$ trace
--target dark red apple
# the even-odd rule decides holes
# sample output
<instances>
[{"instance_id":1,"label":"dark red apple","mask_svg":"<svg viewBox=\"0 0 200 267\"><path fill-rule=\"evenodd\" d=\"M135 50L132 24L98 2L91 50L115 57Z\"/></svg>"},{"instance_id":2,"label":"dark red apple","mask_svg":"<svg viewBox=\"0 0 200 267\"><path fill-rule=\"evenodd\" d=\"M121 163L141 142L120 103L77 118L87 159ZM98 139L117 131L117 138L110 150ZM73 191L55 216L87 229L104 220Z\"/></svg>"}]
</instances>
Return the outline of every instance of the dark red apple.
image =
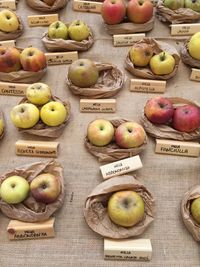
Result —
<instances>
[{"instance_id":1,"label":"dark red apple","mask_svg":"<svg viewBox=\"0 0 200 267\"><path fill-rule=\"evenodd\" d=\"M105 0L102 5L101 14L104 21L108 24L117 24L123 21L124 18L126 14L126 8L125 4L123 0Z\"/></svg>"}]
</instances>

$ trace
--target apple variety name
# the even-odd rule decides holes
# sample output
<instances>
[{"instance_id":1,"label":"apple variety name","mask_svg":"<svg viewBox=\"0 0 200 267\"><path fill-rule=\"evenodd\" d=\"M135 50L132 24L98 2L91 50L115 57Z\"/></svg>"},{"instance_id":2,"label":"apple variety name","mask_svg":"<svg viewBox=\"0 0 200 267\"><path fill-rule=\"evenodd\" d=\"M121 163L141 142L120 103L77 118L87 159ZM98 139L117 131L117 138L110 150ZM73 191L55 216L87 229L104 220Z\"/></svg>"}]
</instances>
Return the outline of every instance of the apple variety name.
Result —
<instances>
[{"instance_id":1,"label":"apple variety name","mask_svg":"<svg viewBox=\"0 0 200 267\"><path fill-rule=\"evenodd\" d=\"M19 21L15 13L14 12L7 9L3 9L5 10L0 11L0 31L7 32L5 33L10 33L15 31L19 29Z\"/></svg>"},{"instance_id":2,"label":"apple variety name","mask_svg":"<svg viewBox=\"0 0 200 267\"><path fill-rule=\"evenodd\" d=\"M106 23L111 25L118 24L124 21L128 20L129 22L138 23L142 24L147 22L152 18L153 14L153 5L151 1L149 0L131 0L127 3L123 0L105 0L102 5L101 13L102 17L105 22Z\"/></svg>"},{"instance_id":3,"label":"apple variety name","mask_svg":"<svg viewBox=\"0 0 200 267\"><path fill-rule=\"evenodd\" d=\"M144 144L146 138L146 134L142 126L135 122L129 121L131 122L125 122L121 124L115 129L113 125L110 121L103 119L96 119L89 124L87 130L87 137L91 144L100 147L106 146L112 142L114 142L121 148L131 148L138 147Z\"/></svg>"},{"instance_id":4,"label":"apple variety name","mask_svg":"<svg viewBox=\"0 0 200 267\"><path fill-rule=\"evenodd\" d=\"M189 104L180 106L178 106L174 108L173 104L170 99L163 97L156 97L147 101L147 102L144 108L144 113L148 120L152 122L154 124L165 124L170 126L176 130L181 132L185 132L189 133L194 131L200 127L200 108L197 106Z\"/></svg>"},{"instance_id":5,"label":"apple variety name","mask_svg":"<svg viewBox=\"0 0 200 267\"><path fill-rule=\"evenodd\" d=\"M188 8L193 10L197 12L200 12L200 1L198 0L164 0L163 3L164 6L172 10L176 10L180 8Z\"/></svg>"}]
</instances>

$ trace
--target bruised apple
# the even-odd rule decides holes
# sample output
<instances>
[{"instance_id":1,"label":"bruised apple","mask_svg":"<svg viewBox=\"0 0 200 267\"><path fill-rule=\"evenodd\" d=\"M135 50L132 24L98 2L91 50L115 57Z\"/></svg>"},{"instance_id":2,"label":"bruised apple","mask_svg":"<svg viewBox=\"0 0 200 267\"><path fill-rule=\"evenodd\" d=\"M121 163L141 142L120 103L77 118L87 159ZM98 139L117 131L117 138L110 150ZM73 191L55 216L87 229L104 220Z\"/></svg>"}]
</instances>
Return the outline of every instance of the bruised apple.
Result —
<instances>
[{"instance_id":1,"label":"bruised apple","mask_svg":"<svg viewBox=\"0 0 200 267\"><path fill-rule=\"evenodd\" d=\"M145 23L149 21L152 18L153 14L153 5L151 1L149 0L130 0L127 5L127 16L129 20L130 21L134 23Z\"/></svg>"},{"instance_id":2,"label":"bruised apple","mask_svg":"<svg viewBox=\"0 0 200 267\"><path fill-rule=\"evenodd\" d=\"M47 103L51 98L51 91L50 87L46 84L42 83L36 83L29 85L26 91L26 96L29 101L34 104L38 105L42 105Z\"/></svg>"},{"instance_id":3,"label":"bruised apple","mask_svg":"<svg viewBox=\"0 0 200 267\"><path fill-rule=\"evenodd\" d=\"M60 21L56 21L52 23L51 23L48 29L48 34L49 38L55 39L59 38L63 39L67 39L68 35L68 30L67 26L62 22Z\"/></svg>"},{"instance_id":4,"label":"bruised apple","mask_svg":"<svg viewBox=\"0 0 200 267\"><path fill-rule=\"evenodd\" d=\"M131 62L136 66L144 67L148 65L153 55L153 51L152 47L145 43L135 43L131 48L129 54Z\"/></svg>"},{"instance_id":5,"label":"bruised apple","mask_svg":"<svg viewBox=\"0 0 200 267\"><path fill-rule=\"evenodd\" d=\"M124 18L126 14L126 8L125 4L123 0L105 0L102 5L101 13L102 17L105 22L106 23L111 25L118 24L123 21Z\"/></svg>"},{"instance_id":6,"label":"bruised apple","mask_svg":"<svg viewBox=\"0 0 200 267\"><path fill-rule=\"evenodd\" d=\"M21 69L20 57L20 53L16 48L12 47L5 47L1 46L0 49L0 72L4 72L7 73L17 71Z\"/></svg>"}]
</instances>

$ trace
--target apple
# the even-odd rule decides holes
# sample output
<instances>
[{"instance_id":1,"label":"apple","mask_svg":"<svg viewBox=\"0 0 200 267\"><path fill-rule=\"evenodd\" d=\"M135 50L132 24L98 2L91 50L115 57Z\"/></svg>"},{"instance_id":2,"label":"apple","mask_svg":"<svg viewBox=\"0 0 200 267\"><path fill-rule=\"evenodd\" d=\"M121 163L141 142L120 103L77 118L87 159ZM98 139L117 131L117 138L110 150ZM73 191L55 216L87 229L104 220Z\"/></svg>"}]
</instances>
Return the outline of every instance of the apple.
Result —
<instances>
[{"instance_id":1,"label":"apple","mask_svg":"<svg viewBox=\"0 0 200 267\"><path fill-rule=\"evenodd\" d=\"M200 53L199 49L200 45L200 32L198 32L194 34L190 39L188 43L188 50L190 55L195 59L200 60Z\"/></svg>"},{"instance_id":2,"label":"apple","mask_svg":"<svg viewBox=\"0 0 200 267\"><path fill-rule=\"evenodd\" d=\"M174 111L173 105L171 101L168 99L167 98L158 96L150 99L146 102L146 104L144 108L144 113L148 119L150 121L153 123L160 124L164 124L170 121L172 118Z\"/></svg>"},{"instance_id":3,"label":"apple","mask_svg":"<svg viewBox=\"0 0 200 267\"><path fill-rule=\"evenodd\" d=\"M185 8L189 8L197 12L200 12L200 0L185 0Z\"/></svg>"},{"instance_id":4,"label":"apple","mask_svg":"<svg viewBox=\"0 0 200 267\"><path fill-rule=\"evenodd\" d=\"M175 65L175 61L174 57L167 52L164 51L158 54L153 56L150 61L150 68L153 73L157 75L166 75L172 73L174 69Z\"/></svg>"},{"instance_id":5,"label":"apple","mask_svg":"<svg viewBox=\"0 0 200 267\"><path fill-rule=\"evenodd\" d=\"M17 17L15 13L7 9L3 9L5 10L0 11L0 30L6 32L12 32L18 30L19 26L19 22Z\"/></svg>"},{"instance_id":6,"label":"apple","mask_svg":"<svg viewBox=\"0 0 200 267\"><path fill-rule=\"evenodd\" d=\"M153 3L149 0L130 0L127 5L127 14L128 20L134 23L145 23L149 21L152 18L153 14Z\"/></svg>"},{"instance_id":7,"label":"apple","mask_svg":"<svg viewBox=\"0 0 200 267\"><path fill-rule=\"evenodd\" d=\"M69 35L70 39L77 41L81 41L85 40L89 37L90 33L90 31L87 25L87 24L80 20L76 20L74 21L69 25L68 30Z\"/></svg>"},{"instance_id":8,"label":"apple","mask_svg":"<svg viewBox=\"0 0 200 267\"><path fill-rule=\"evenodd\" d=\"M89 124L87 130L87 136L89 140L93 145L101 147L104 146L108 145L112 140L114 136L114 128L112 124L108 120L102 119L96 119Z\"/></svg>"},{"instance_id":9,"label":"apple","mask_svg":"<svg viewBox=\"0 0 200 267\"><path fill-rule=\"evenodd\" d=\"M7 47L1 46L0 49L0 72L4 72L7 73L17 71L21 69L20 57L20 53L16 48L12 47Z\"/></svg>"},{"instance_id":10,"label":"apple","mask_svg":"<svg viewBox=\"0 0 200 267\"><path fill-rule=\"evenodd\" d=\"M54 4L56 0L42 0L43 2L50 6L54 6L52 5Z\"/></svg>"},{"instance_id":11,"label":"apple","mask_svg":"<svg viewBox=\"0 0 200 267\"><path fill-rule=\"evenodd\" d=\"M164 6L172 10L176 10L180 8L184 8L184 6L185 0L164 0L163 3Z\"/></svg>"},{"instance_id":12,"label":"apple","mask_svg":"<svg viewBox=\"0 0 200 267\"><path fill-rule=\"evenodd\" d=\"M67 115L67 111L65 107L61 102L55 101L53 101L49 102L42 107L40 111L40 115L42 122L49 126L57 126L63 123L65 120L68 114Z\"/></svg>"},{"instance_id":13,"label":"apple","mask_svg":"<svg viewBox=\"0 0 200 267\"><path fill-rule=\"evenodd\" d=\"M196 198L196 199L192 201L191 208L191 213L194 220L199 224L200 224L200 197Z\"/></svg>"},{"instance_id":14,"label":"apple","mask_svg":"<svg viewBox=\"0 0 200 267\"><path fill-rule=\"evenodd\" d=\"M36 83L29 85L26 91L26 96L27 98L32 104L41 105L45 104L50 101L51 97L51 91L50 87L46 84L42 83Z\"/></svg>"},{"instance_id":15,"label":"apple","mask_svg":"<svg viewBox=\"0 0 200 267\"><path fill-rule=\"evenodd\" d=\"M119 191L115 193L109 198L108 205L108 214L111 220L116 224L125 227L131 227L135 225L141 221L144 217L145 210L145 206L144 202L142 198L137 192L133 191Z\"/></svg>"},{"instance_id":16,"label":"apple","mask_svg":"<svg viewBox=\"0 0 200 267\"><path fill-rule=\"evenodd\" d=\"M179 131L184 132L188 132L188 133L196 130L196 129L200 127L200 108L196 106L192 105L184 105L176 108L174 111L172 122L172 124L173 128Z\"/></svg>"},{"instance_id":17,"label":"apple","mask_svg":"<svg viewBox=\"0 0 200 267\"><path fill-rule=\"evenodd\" d=\"M68 77L69 79L72 83L73 84L79 87L89 87L95 84L97 81L99 77L99 72L94 62L88 59L79 59L75 61L69 66L68 73Z\"/></svg>"},{"instance_id":18,"label":"apple","mask_svg":"<svg viewBox=\"0 0 200 267\"><path fill-rule=\"evenodd\" d=\"M46 66L46 58L44 53L40 50L34 47L27 47L29 48L25 48L21 53L20 58L21 64L24 70L27 71L31 71L36 72L41 70L45 68Z\"/></svg>"},{"instance_id":19,"label":"apple","mask_svg":"<svg viewBox=\"0 0 200 267\"><path fill-rule=\"evenodd\" d=\"M102 5L101 12L102 17L105 22L106 23L111 25L118 24L124 20L126 13L126 6L124 1L122 0L105 0Z\"/></svg>"},{"instance_id":20,"label":"apple","mask_svg":"<svg viewBox=\"0 0 200 267\"><path fill-rule=\"evenodd\" d=\"M61 186L60 181L58 177L50 173L42 173L33 179L30 184L30 188L32 196L37 200L35 201L41 202L47 204L53 203L57 199L60 194L61 190Z\"/></svg>"},{"instance_id":21,"label":"apple","mask_svg":"<svg viewBox=\"0 0 200 267\"><path fill-rule=\"evenodd\" d=\"M153 56L153 50L151 46L145 43L135 43L131 48L129 52L130 59L131 61L135 66L144 67L148 65L152 56Z\"/></svg>"},{"instance_id":22,"label":"apple","mask_svg":"<svg viewBox=\"0 0 200 267\"><path fill-rule=\"evenodd\" d=\"M146 138L146 134L142 126L135 122L125 122L120 125L117 128L115 132L115 140L118 145L123 148L132 148L141 146L144 142Z\"/></svg>"},{"instance_id":23,"label":"apple","mask_svg":"<svg viewBox=\"0 0 200 267\"><path fill-rule=\"evenodd\" d=\"M68 29L66 25L62 22L61 21L58 21L51 23L48 29L48 34L49 38L54 39L60 38L63 39L67 39L68 37Z\"/></svg>"},{"instance_id":24,"label":"apple","mask_svg":"<svg viewBox=\"0 0 200 267\"><path fill-rule=\"evenodd\" d=\"M0 118L0 138L3 133L4 129L4 122L2 118Z\"/></svg>"},{"instance_id":25,"label":"apple","mask_svg":"<svg viewBox=\"0 0 200 267\"><path fill-rule=\"evenodd\" d=\"M12 122L16 127L20 128L24 128L24 129L33 127L38 121L39 119L39 112L38 108L34 105L30 103L24 103L17 105L11 110L10 115Z\"/></svg>"},{"instance_id":26,"label":"apple","mask_svg":"<svg viewBox=\"0 0 200 267\"><path fill-rule=\"evenodd\" d=\"M27 197L29 193L29 188L30 190L29 184L26 179L20 176L10 176L3 181L0 188L0 195L1 197L6 203L11 204L17 204L25 200Z\"/></svg>"}]
</instances>

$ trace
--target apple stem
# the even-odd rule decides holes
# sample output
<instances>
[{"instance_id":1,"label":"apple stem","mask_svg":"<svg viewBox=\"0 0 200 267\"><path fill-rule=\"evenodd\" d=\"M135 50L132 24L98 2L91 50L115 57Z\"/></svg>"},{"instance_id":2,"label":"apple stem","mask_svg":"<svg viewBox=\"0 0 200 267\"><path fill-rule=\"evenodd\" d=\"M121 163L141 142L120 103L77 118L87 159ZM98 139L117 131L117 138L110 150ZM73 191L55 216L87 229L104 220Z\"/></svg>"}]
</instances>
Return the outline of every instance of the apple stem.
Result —
<instances>
[{"instance_id":1,"label":"apple stem","mask_svg":"<svg viewBox=\"0 0 200 267\"><path fill-rule=\"evenodd\" d=\"M165 52L163 52L160 56L160 60L163 61L165 60Z\"/></svg>"}]
</instances>

